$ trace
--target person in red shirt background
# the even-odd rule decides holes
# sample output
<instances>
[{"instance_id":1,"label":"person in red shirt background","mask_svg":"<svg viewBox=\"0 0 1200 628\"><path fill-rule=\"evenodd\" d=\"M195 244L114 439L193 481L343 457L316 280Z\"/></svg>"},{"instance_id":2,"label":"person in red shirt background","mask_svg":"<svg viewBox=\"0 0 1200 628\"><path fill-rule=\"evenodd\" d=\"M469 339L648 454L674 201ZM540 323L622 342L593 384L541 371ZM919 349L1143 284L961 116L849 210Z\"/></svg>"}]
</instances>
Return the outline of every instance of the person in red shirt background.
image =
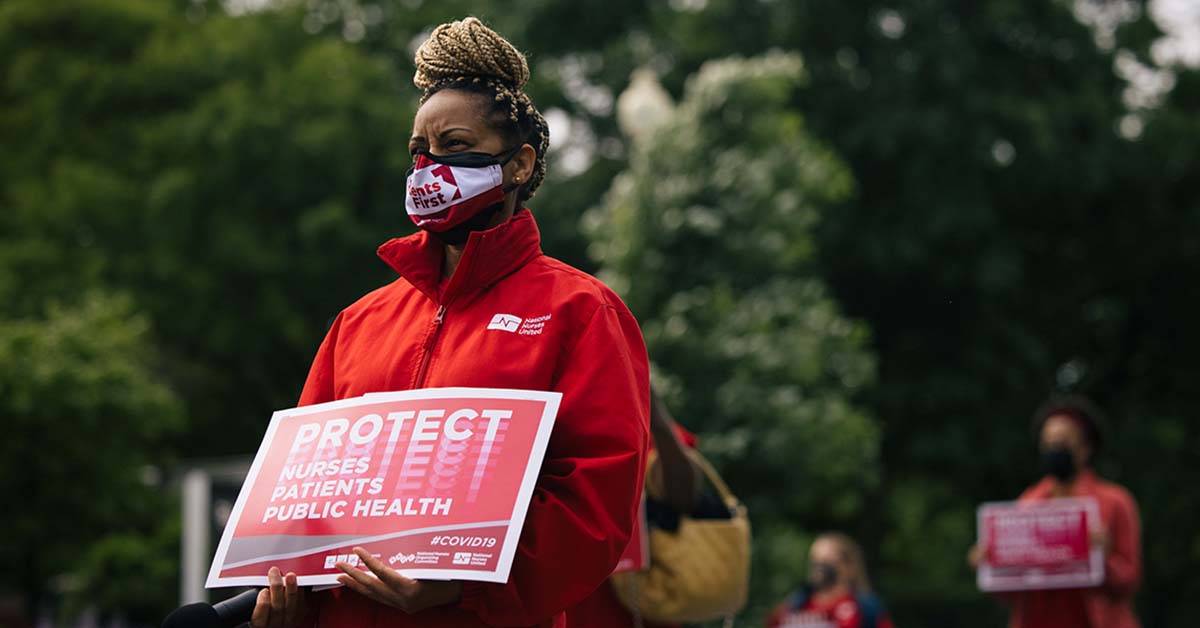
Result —
<instances>
[{"instance_id":1,"label":"person in red shirt background","mask_svg":"<svg viewBox=\"0 0 1200 628\"><path fill-rule=\"evenodd\" d=\"M1137 503L1125 488L1100 478L1093 469L1093 461L1102 444L1101 413L1093 403L1083 397L1062 397L1050 400L1034 413L1034 426L1038 439L1045 476L1021 495L1019 501L1025 502L1068 497L1092 497L1099 505L1101 527L1093 532L1093 543L1098 543L1105 551L1105 580L1098 587L1006 593L998 597L1010 607L1010 628L1139 628L1139 623L1131 604L1142 578L1142 559L1140 521ZM984 558L976 546L969 555L969 562L976 567Z\"/></svg>"},{"instance_id":2,"label":"person in red shirt background","mask_svg":"<svg viewBox=\"0 0 1200 628\"><path fill-rule=\"evenodd\" d=\"M830 532L818 536L811 546L809 553L809 582L777 606L766 621L766 628L895 628L878 597L872 592L861 549L858 544L845 534Z\"/></svg>"}]
</instances>

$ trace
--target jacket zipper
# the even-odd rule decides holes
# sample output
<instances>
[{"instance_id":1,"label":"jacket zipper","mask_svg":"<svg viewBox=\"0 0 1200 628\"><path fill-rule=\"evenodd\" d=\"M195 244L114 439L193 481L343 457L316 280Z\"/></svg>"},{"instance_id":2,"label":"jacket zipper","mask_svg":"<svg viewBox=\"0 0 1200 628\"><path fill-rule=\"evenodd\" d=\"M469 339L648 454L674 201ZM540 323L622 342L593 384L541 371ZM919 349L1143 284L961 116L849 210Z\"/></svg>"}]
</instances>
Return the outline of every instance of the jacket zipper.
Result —
<instances>
[{"instance_id":1,"label":"jacket zipper","mask_svg":"<svg viewBox=\"0 0 1200 628\"><path fill-rule=\"evenodd\" d=\"M442 327L447 309L445 305L439 305L433 323L433 328L425 344L425 350L421 365L418 373L416 389L424 388L427 373L431 360L434 348Z\"/></svg>"}]
</instances>

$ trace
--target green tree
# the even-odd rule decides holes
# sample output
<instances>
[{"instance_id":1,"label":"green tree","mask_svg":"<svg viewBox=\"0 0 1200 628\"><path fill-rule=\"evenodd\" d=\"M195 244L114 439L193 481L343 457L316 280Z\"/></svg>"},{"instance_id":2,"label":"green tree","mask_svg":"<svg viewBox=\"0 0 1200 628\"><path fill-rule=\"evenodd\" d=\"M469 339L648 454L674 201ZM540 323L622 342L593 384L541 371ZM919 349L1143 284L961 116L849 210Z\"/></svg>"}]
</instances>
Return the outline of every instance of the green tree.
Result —
<instances>
[{"instance_id":1,"label":"green tree","mask_svg":"<svg viewBox=\"0 0 1200 628\"><path fill-rule=\"evenodd\" d=\"M877 480L878 428L856 400L874 378L875 362L867 348L867 327L842 315L815 273L815 228L828 206L851 191L851 179L841 162L807 132L803 117L790 104L803 78L802 63L795 55L774 54L752 59L734 58L706 63L688 83L681 104L660 127L634 141L628 169L616 178L603 206L590 213L587 223L603 278L619 289L641 322L660 385L683 424L702 433L701 447L716 459L726 477L747 503L755 525L757 543L753 615L757 617L802 577L804 539L825 527L848 524L863 512L863 495ZM780 547L794 548L794 554L774 551Z\"/></svg>"},{"instance_id":2,"label":"green tree","mask_svg":"<svg viewBox=\"0 0 1200 628\"><path fill-rule=\"evenodd\" d=\"M0 142L23 148L0 155L0 283L12 297L5 309L20 313L36 311L47 298L66 298L92 284L119 286L150 316L162 342L166 375L188 402L189 421L183 442L196 454L244 453L253 447L271 410L293 405L327 321L358 296L388 280L392 273L374 258L373 249L386 238L412 230L403 211L403 178L408 162L406 142L413 92L402 96L388 60L363 54L342 40L306 34L300 10L271 11L238 18L178 10L165 3L142 0L113 0L78 3L7 2L0 9L0 57L6 79L0 86Z\"/></svg>"},{"instance_id":3,"label":"green tree","mask_svg":"<svg viewBox=\"0 0 1200 628\"><path fill-rule=\"evenodd\" d=\"M146 317L135 314L129 300L91 292L75 306L50 306L44 316L0 320L0 410L7 436L0 440L0 491L10 503L0 523L0 561L9 566L0 575L0 585L21 591L32 609L43 600L52 577L76 573L92 544L112 534L137 538L156 527L161 518L157 489L144 481L149 465L161 465L165 460L162 450L169 434L180 427L181 403L161 378ZM133 581L109 577L90 590L113 595Z\"/></svg>"}]
</instances>

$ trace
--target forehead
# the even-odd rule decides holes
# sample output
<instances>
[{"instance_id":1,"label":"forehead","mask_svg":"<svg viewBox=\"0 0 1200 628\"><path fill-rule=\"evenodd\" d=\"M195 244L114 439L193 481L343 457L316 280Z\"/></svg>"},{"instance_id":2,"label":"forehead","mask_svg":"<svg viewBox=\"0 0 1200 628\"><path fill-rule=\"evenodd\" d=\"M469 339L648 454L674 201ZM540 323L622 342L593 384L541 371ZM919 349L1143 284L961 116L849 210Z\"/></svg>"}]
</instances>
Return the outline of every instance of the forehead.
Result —
<instances>
[{"instance_id":1,"label":"forehead","mask_svg":"<svg viewBox=\"0 0 1200 628\"><path fill-rule=\"evenodd\" d=\"M1077 440L1081 440L1083 436L1082 432L1076 422L1069 417L1064 415L1053 415L1046 420L1043 426L1041 435L1044 440L1062 440L1066 439Z\"/></svg>"},{"instance_id":2,"label":"forehead","mask_svg":"<svg viewBox=\"0 0 1200 628\"><path fill-rule=\"evenodd\" d=\"M414 135L438 134L441 130L457 127L464 128L480 133L491 133L492 129L485 117L481 95L454 90L442 90L430 97L418 110L414 118L413 127Z\"/></svg>"},{"instance_id":3,"label":"forehead","mask_svg":"<svg viewBox=\"0 0 1200 628\"><path fill-rule=\"evenodd\" d=\"M829 539L819 539L812 544L810 550L810 554L813 558L827 560L838 560L840 557L840 553L836 543Z\"/></svg>"}]
</instances>

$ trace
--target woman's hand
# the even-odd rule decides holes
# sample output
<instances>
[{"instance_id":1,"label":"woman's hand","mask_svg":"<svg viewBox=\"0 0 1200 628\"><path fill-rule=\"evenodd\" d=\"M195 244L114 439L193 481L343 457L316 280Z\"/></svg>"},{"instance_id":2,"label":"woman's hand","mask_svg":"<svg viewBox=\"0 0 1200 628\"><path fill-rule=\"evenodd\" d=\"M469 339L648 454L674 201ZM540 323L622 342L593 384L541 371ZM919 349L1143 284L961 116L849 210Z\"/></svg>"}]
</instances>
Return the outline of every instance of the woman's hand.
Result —
<instances>
[{"instance_id":1,"label":"woman's hand","mask_svg":"<svg viewBox=\"0 0 1200 628\"><path fill-rule=\"evenodd\" d=\"M1102 527L1098 527L1089 531L1089 538L1093 547L1099 547L1102 551L1104 556L1107 557L1112 549L1111 544L1111 538L1106 529Z\"/></svg>"},{"instance_id":2,"label":"woman's hand","mask_svg":"<svg viewBox=\"0 0 1200 628\"><path fill-rule=\"evenodd\" d=\"M259 592L250 622L251 628L294 628L300 626L307 613L306 601L303 593L297 585L296 574L289 572L285 578L277 567L271 567L268 573L268 587Z\"/></svg>"},{"instance_id":3,"label":"woman's hand","mask_svg":"<svg viewBox=\"0 0 1200 628\"><path fill-rule=\"evenodd\" d=\"M462 584L458 582L421 581L405 577L360 547L353 550L372 573L367 573L344 562L337 563L337 567L346 574L338 577L339 582L358 593L378 602L411 614L436 606L455 603L461 598Z\"/></svg>"},{"instance_id":4,"label":"woman's hand","mask_svg":"<svg viewBox=\"0 0 1200 628\"><path fill-rule=\"evenodd\" d=\"M977 543L970 548L967 555L967 562L970 567L977 570L982 562L984 562L984 549L981 544Z\"/></svg>"}]
</instances>

